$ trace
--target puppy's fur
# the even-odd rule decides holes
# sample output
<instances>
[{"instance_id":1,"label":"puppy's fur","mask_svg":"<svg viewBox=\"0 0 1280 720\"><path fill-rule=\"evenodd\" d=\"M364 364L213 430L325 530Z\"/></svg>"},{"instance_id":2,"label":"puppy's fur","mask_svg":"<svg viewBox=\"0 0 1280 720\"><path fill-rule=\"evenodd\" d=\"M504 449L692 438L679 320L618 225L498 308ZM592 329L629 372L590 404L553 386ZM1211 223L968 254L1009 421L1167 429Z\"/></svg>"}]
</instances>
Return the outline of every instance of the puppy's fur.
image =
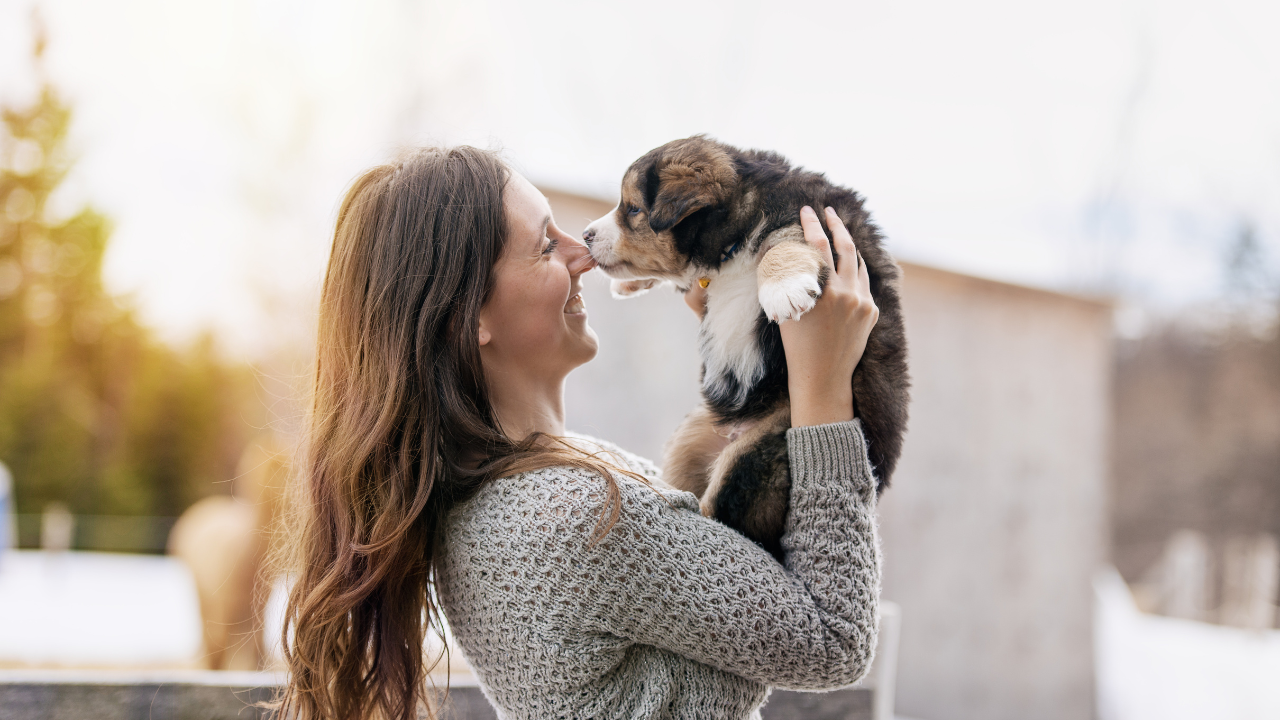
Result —
<instances>
[{"instance_id":1,"label":"puppy's fur","mask_svg":"<svg viewBox=\"0 0 1280 720\"><path fill-rule=\"evenodd\" d=\"M798 213L805 204L818 210L834 207L867 265L879 317L852 381L856 415L861 418L880 491L887 485L900 454L907 417L908 385L905 336L899 298L899 268L881 246L881 237L855 192L830 184L823 175L793 167L775 152L740 150L700 135L664 144L634 162L623 177L620 203L614 211L590 224L583 235L601 269L612 277L615 296L636 295L666 280L685 292L702 277L709 280L700 332L703 403L692 411L667 445L665 481L700 496L703 512L742 532L778 557L789 501L790 479L785 433L790 424L786 363L777 322L798 318L814 306L824 288L830 271L823 258L804 241ZM836 257L837 264L854 259Z\"/></svg>"}]
</instances>

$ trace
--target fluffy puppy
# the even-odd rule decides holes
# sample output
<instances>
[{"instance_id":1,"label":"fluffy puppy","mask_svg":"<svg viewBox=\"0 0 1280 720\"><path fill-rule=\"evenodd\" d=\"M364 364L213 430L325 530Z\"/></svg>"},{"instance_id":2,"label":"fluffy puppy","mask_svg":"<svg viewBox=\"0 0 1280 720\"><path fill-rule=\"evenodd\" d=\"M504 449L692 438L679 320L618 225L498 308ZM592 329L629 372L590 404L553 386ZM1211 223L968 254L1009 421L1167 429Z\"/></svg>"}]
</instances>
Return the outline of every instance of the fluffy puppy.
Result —
<instances>
[{"instance_id":1,"label":"fluffy puppy","mask_svg":"<svg viewBox=\"0 0 1280 720\"><path fill-rule=\"evenodd\" d=\"M669 142L636 160L623 176L620 205L585 229L584 238L600 268L611 277L614 296L634 296L665 280L685 292L696 282L706 288L706 306L699 330L703 402L690 413L666 446L665 481L700 496L703 513L743 533L778 557L789 501L790 478L785 433L790 424L786 365L778 323L803 316L822 294L830 269L805 240L798 218L801 207L834 207L866 263L879 318L852 379L856 415L861 419L880 490L887 485L900 454L907 417L908 385L905 336L899 298L899 268L881 245L881 238L856 192L833 185L821 174L794 168L776 152L738 149L701 136Z\"/></svg>"}]
</instances>

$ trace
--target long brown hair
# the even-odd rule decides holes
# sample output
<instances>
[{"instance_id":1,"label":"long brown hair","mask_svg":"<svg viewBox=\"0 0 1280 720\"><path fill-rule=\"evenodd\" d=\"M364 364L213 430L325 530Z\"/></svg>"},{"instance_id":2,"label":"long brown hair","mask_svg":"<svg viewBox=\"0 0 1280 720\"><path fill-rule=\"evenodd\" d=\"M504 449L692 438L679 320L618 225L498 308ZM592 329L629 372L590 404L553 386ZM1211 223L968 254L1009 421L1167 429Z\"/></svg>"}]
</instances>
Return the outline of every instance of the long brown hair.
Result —
<instances>
[{"instance_id":1,"label":"long brown hair","mask_svg":"<svg viewBox=\"0 0 1280 720\"><path fill-rule=\"evenodd\" d=\"M296 483L294 523L288 538L293 585L288 600L283 640L290 677L276 704L283 718L410 720L427 697L426 679L439 658L424 657L426 632L441 634L442 616L432 594L432 580L441 552L441 526L448 511L494 478L562 464L596 471L608 486L609 499L596 530L597 540L619 516L619 498L610 463L544 436L512 440L502 433L492 408L478 350L478 313L492 291L495 265L505 244L504 190L511 172L495 154L466 146L416 151L395 164L376 167L357 178L341 204L322 292L312 406Z\"/></svg>"}]
</instances>

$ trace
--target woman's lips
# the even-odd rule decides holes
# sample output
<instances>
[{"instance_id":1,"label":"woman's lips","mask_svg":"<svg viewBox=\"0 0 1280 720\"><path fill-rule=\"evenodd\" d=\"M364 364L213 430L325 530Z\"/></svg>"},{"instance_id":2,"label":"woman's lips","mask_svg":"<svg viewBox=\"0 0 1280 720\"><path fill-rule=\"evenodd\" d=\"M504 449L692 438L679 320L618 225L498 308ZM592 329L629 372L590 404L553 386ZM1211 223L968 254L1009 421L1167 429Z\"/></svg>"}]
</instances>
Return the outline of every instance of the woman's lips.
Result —
<instances>
[{"instance_id":1,"label":"woman's lips","mask_svg":"<svg viewBox=\"0 0 1280 720\"><path fill-rule=\"evenodd\" d=\"M572 296L566 304L564 310L564 314L577 314L585 312L585 303L580 293Z\"/></svg>"}]
</instances>

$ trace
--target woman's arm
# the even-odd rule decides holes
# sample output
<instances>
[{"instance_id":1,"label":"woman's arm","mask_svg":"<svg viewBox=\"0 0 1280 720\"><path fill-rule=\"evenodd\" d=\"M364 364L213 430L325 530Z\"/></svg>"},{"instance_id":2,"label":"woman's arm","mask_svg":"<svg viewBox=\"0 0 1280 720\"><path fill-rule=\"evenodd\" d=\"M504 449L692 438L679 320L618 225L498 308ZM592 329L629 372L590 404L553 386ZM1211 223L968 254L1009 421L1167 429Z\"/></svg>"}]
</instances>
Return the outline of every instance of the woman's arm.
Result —
<instances>
[{"instance_id":1,"label":"woman's arm","mask_svg":"<svg viewBox=\"0 0 1280 720\"><path fill-rule=\"evenodd\" d=\"M684 492L662 498L637 482L621 477L622 514L611 532L593 547L588 541L605 500L599 490L583 495L584 507L565 497L565 506L548 508L546 515L563 519L544 528L567 541L566 553L555 562L559 582L550 587L562 621L582 630L606 634L663 649L771 686L799 689L827 689L855 682L870 666L878 627L879 555L874 516L874 486L859 425L857 420L788 431L793 481L791 510L782 543L787 565L780 565L765 551L736 532L698 513L696 498ZM599 480L585 473L572 484L600 488Z\"/></svg>"}]
</instances>

